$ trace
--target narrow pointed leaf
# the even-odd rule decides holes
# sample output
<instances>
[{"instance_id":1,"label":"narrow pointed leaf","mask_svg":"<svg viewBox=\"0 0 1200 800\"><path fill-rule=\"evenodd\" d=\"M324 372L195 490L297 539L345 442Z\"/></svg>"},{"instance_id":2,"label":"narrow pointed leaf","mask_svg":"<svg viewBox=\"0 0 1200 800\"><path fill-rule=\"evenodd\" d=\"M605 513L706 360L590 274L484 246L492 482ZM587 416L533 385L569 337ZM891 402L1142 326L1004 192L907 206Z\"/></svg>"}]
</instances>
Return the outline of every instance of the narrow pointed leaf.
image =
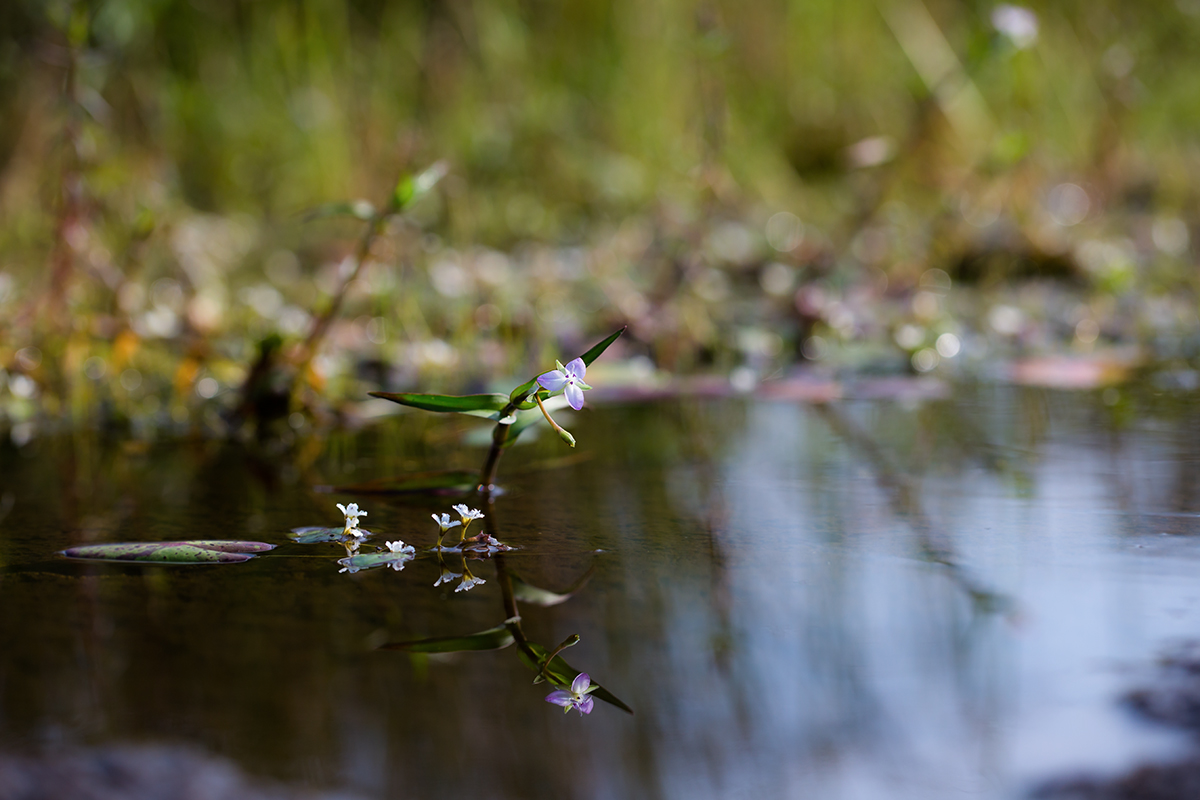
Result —
<instances>
[{"instance_id":1,"label":"narrow pointed leaf","mask_svg":"<svg viewBox=\"0 0 1200 800\"><path fill-rule=\"evenodd\" d=\"M585 364L589 366L614 342L627 330L627 326L623 326L622 328L616 331L584 353L581 357Z\"/></svg>"},{"instance_id":2,"label":"narrow pointed leaf","mask_svg":"<svg viewBox=\"0 0 1200 800\"><path fill-rule=\"evenodd\" d=\"M359 484L334 487L328 490L342 494L404 494L455 495L474 490L478 484L479 472L460 470L449 470L407 474L393 477L377 479Z\"/></svg>"},{"instance_id":3,"label":"narrow pointed leaf","mask_svg":"<svg viewBox=\"0 0 1200 800\"><path fill-rule=\"evenodd\" d=\"M460 413L495 420L500 419L500 413L509 402L507 397L498 393L480 394L460 396L431 394L370 392L370 395L411 407L429 411L445 413Z\"/></svg>"},{"instance_id":4,"label":"narrow pointed leaf","mask_svg":"<svg viewBox=\"0 0 1200 800\"><path fill-rule=\"evenodd\" d=\"M236 563L252 559L255 554L271 550L274 546L267 543L217 540L211 541L193 541L120 543L88 545L70 548L61 553L68 558L143 563L203 564L211 563Z\"/></svg>"},{"instance_id":5,"label":"narrow pointed leaf","mask_svg":"<svg viewBox=\"0 0 1200 800\"><path fill-rule=\"evenodd\" d=\"M513 644L514 638L507 625L502 625L470 635L455 637L438 637L384 644L379 649L398 650L422 653L446 653L503 649Z\"/></svg>"},{"instance_id":6,"label":"narrow pointed leaf","mask_svg":"<svg viewBox=\"0 0 1200 800\"><path fill-rule=\"evenodd\" d=\"M572 667L560 656L556 656L547 666L547 670L560 686L569 686L580 672ZM598 687L590 694L633 715L634 711L630 707L605 688L592 681L592 685ZM540 675L542 668L522 649L517 652L524 664ZM537 659L544 659L550 652L546 647L532 643L527 643L528 648L534 653Z\"/></svg>"}]
</instances>

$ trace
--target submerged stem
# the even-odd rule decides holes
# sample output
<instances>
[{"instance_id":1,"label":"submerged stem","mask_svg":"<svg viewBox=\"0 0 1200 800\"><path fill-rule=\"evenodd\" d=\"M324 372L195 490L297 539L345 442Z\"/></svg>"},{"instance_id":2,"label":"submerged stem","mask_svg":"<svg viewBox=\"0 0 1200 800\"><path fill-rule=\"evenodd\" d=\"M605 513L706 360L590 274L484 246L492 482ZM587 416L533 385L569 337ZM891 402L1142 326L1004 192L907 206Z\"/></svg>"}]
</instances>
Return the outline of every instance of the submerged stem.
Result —
<instances>
[{"instance_id":1,"label":"submerged stem","mask_svg":"<svg viewBox=\"0 0 1200 800\"><path fill-rule=\"evenodd\" d=\"M494 481L499 459L506 443L509 431L508 426L498 423L494 431L492 442L488 455L480 475L477 491L486 496L494 489ZM508 412L508 408L501 412L502 417Z\"/></svg>"}]
</instances>

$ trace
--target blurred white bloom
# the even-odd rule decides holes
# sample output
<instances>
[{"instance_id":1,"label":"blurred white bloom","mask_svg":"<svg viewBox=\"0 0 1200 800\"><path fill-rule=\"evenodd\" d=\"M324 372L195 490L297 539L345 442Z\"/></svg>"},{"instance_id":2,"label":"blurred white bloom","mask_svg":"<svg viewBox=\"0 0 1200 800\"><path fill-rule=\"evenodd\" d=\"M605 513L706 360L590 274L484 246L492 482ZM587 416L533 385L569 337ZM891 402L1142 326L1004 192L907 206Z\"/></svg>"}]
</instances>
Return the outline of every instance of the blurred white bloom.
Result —
<instances>
[{"instance_id":1,"label":"blurred white bloom","mask_svg":"<svg viewBox=\"0 0 1200 800\"><path fill-rule=\"evenodd\" d=\"M997 6L992 10L991 19L993 25L997 31L1009 39L1017 49L1025 49L1033 45L1037 40L1039 29L1038 17L1031 11L1025 7L1007 4L1002 4Z\"/></svg>"},{"instance_id":2,"label":"blurred white bloom","mask_svg":"<svg viewBox=\"0 0 1200 800\"><path fill-rule=\"evenodd\" d=\"M345 507L340 503L336 506L341 510L345 517L345 533L355 536L357 538L364 538L366 534L358 530L358 523L359 517L368 515L366 511L361 511L356 503L352 503Z\"/></svg>"}]
</instances>

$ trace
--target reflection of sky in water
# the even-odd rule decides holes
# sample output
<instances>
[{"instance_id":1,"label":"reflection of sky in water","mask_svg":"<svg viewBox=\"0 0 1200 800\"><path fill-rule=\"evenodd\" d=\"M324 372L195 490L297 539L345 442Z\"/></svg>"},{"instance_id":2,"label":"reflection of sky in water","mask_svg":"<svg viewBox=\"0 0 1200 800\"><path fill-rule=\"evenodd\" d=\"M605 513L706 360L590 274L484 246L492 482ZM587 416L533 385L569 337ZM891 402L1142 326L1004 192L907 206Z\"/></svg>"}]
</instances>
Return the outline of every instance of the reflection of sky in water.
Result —
<instances>
[{"instance_id":1,"label":"reflection of sky in water","mask_svg":"<svg viewBox=\"0 0 1200 800\"><path fill-rule=\"evenodd\" d=\"M1113 701L1170 637L1194 633L1197 591L1188 562L1145 558L1146 542L1122 536L1154 523L1118 512L1112 471L1131 466L1106 459L1105 447L1084 439L1057 441L1042 450L1027 498L1005 484L1005 477L965 463L926 477L910 473L904 479L916 483L918 508L890 505L888 488L866 456L835 436L821 416L781 404L753 408L741 440L724 464L706 510L698 508L695 474L677 482L675 496L702 514L728 521L716 537L723 553L726 608L698 601L697 586L684 583L672 593L664 660L676 690L662 699L664 782L669 797L731 796L741 792L836 797L1006 796L1033 779L1083 767L1112 772L1140 756L1168 754L1180 740L1128 718ZM915 527L926 525L978 584L1010 597L1010 615L975 609L947 566L923 561ZM1118 482L1150 504L1160 495L1150 474L1137 486L1125 475ZM1130 454L1144 470L1169 455L1147 442ZM711 655L713 636L728 636L732 645L725 667ZM852 421L871 410L835 410Z\"/></svg>"},{"instance_id":2,"label":"reflection of sky in water","mask_svg":"<svg viewBox=\"0 0 1200 800\"><path fill-rule=\"evenodd\" d=\"M552 708L510 650L425 660L372 650L387 640L482 631L503 620L495 571L485 563L471 569L489 582L465 595L433 588L438 566L421 555L398 574L386 569L339 576L335 558L261 559L227 568L165 570L67 564L52 552L79 541L247 535L281 543L291 526L339 521L333 502L360 501L381 541L400 537L422 548L436 538L428 514L446 507L312 493L254 462L238 447L165 448L144 458L95 454L71 464L49 443L30 456L0 461L0 481L18 500L0 527L0 642L0 752L33 746L139 741L178 743L235 761L254 776L375 796L670 798L790 797L847 800L1015 797L1034 781L1084 767L1110 771L1177 752L1181 740L1124 714L1120 694L1149 680L1153 659L1176 639L1197 634L1200 594L1196 581L1200 438L1187 414L1146 416L1121 434L1096 419L1088 397L998 390L909 408L882 401L815 407L716 401L600 409L580 416L574 431L591 458L537 471L532 463L563 456L557 441L514 450L501 470L511 489L491 512L500 537L522 547L508 562L520 575L549 588L566 588L603 549L586 589L561 606L522 609L523 627L535 642L551 645L576 632L583 640L565 655L637 710L632 718L601 703L587 719ZM311 481L329 483L397 474L421 447L404 438L413 421L335 441Z\"/></svg>"}]
</instances>

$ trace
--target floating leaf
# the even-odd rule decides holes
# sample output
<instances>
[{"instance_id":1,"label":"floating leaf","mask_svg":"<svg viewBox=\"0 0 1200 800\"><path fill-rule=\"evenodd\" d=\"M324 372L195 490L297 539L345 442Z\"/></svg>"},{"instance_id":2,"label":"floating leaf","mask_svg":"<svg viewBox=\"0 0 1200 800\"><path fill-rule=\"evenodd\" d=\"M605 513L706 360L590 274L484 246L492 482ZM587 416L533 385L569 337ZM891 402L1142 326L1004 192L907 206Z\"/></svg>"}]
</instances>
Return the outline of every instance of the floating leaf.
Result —
<instances>
[{"instance_id":1,"label":"floating leaf","mask_svg":"<svg viewBox=\"0 0 1200 800\"><path fill-rule=\"evenodd\" d=\"M199 540L193 541L122 543L87 545L70 548L60 553L69 558L95 560L148 563L203 564L208 563L233 563L246 561L258 554L273 549L274 545L260 542L216 540L210 541Z\"/></svg>"},{"instance_id":2,"label":"floating leaf","mask_svg":"<svg viewBox=\"0 0 1200 800\"><path fill-rule=\"evenodd\" d=\"M445 413L460 413L495 420L500 419L500 412L508 405L508 398L502 394L495 393L458 396L433 394L370 392L370 396L381 398L404 405L424 410Z\"/></svg>"},{"instance_id":3,"label":"floating leaf","mask_svg":"<svg viewBox=\"0 0 1200 800\"><path fill-rule=\"evenodd\" d=\"M385 551L367 554L359 554L340 559L336 562L343 566L343 570L351 573L379 567L389 566L399 572L407 562L414 559L413 548L409 547L400 552Z\"/></svg>"},{"instance_id":4,"label":"floating leaf","mask_svg":"<svg viewBox=\"0 0 1200 800\"><path fill-rule=\"evenodd\" d=\"M409 494L456 495L474 490L478 484L479 472L459 470L413 473L393 477L377 479L355 485L332 487L326 487L327 491L345 494Z\"/></svg>"},{"instance_id":5,"label":"floating leaf","mask_svg":"<svg viewBox=\"0 0 1200 800\"><path fill-rule=\"evenodd\" d=\"M506 622L499 626L465 636L453 637L438 637L384 644L379 649L398 650L421 653L445 653L502 649L512 645L515 640Z\"/></svg>"},{"instance_id":6,"label":"floating leaf","mask_svg":"<svg viewBox=\"0 0 1200 800\"><path fill-rule=\"evenodd\" d=\"M560 656L555 656L543 670L549 672L558 686L569 686L580 671L573 668ZM631 714L635 713L630 707L602 686L592 680L592 685L596 687L592 695ZM522 648L518 653L523 663L537 673L542 674L543 666L532 659ZM537 659L544 659L548 656L550 651L541 645L527 642L527 646Z\"/></svg>"},{"instance_id":7,"label":"floating leaf","mask_svg":"<svg viewBox=\"0 0 1200 800\"><path fill-rule=\"evenodd\" d=\"M301 544L308 544L334 542L342 542L345 537L345 527L301 527L292 529L288 537ZM364 529L358 529L366 538L372 535L371 531Z\"/></svg>"},{"instance_id":8,"label":"floating leaf","mask_svg":"<svg viewBox=\"0 0 1200 800\"><path fill-rule=\"evenodd\" d=\"M325 204L311 210L304 215L305 222L319 219L340 216L347 216L366 221L373 219L376 215L376 209L371 203L365 200L345 201Z\"/></svg>"}]
</instances>

